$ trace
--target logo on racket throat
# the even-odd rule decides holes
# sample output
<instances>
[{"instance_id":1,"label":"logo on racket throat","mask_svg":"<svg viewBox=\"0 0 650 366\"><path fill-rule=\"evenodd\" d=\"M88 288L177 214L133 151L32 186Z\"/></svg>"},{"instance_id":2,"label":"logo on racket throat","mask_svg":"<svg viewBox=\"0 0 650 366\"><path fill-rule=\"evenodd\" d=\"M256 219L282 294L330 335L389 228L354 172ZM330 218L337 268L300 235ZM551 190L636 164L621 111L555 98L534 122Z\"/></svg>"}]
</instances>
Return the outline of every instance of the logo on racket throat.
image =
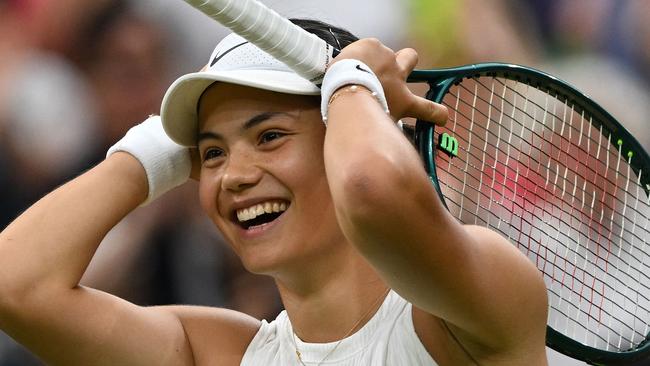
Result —
<instances>
[{"instance_id":1,"label":"logo on racket throat","mask_svg":"<svg viewBox=\"0 0 650 366\"><path fill-rule=\"evenodd\" d=\"M458 143L457 139L451 136L447 133L441 133L439 137L437 148L441 150L451 157L458 156Z\"/></svg>"}]
</instances>

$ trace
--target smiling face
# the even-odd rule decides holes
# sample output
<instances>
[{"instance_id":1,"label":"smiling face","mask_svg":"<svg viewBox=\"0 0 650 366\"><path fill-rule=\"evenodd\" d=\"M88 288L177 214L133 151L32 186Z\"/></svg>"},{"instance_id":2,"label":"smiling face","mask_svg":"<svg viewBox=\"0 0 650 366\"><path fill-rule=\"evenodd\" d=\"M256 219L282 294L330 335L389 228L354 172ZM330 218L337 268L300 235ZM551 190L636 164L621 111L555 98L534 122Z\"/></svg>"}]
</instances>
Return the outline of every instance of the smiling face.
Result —
<instances>
[{"instance_id":1,"label":"smiling face","mask_svg":"<svg viewBox=\"0 0 650 366\"><path fill-rule=\"evenodd\" d=\"M200 199L203 209L218 227L248 270L256 273L273 274L308 266L316 260L330 257L345 241L337 223L325 173L323 154L325 127L321 121L318 98L283 94L224 83L216 83L208 89L201 99L199 110L199 151L202 163L200 182Z\"/></svg>"}]
</instances>

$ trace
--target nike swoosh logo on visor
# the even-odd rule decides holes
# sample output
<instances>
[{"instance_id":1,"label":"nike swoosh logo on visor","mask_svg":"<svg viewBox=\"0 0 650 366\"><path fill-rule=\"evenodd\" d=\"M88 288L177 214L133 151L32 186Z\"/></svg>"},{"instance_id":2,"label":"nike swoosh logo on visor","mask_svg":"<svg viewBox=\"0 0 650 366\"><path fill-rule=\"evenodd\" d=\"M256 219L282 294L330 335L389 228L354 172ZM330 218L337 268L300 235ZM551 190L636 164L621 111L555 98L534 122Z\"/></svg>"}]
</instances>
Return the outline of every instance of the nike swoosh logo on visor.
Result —
<instances>
[{"instance_id":1,"label":"nike swoosh logo on visor","mask_svg":"<svg viewBox=\"0 0 650 366\"><path fill-rule=\"evenodd\" d=\"M227 54L237 48L250 42L246 41L236 45L225 51L221 54L216 56L215 57L212 62L211 61L210 67L212 67L222 58Z\"/></svg>"}]
</instances>

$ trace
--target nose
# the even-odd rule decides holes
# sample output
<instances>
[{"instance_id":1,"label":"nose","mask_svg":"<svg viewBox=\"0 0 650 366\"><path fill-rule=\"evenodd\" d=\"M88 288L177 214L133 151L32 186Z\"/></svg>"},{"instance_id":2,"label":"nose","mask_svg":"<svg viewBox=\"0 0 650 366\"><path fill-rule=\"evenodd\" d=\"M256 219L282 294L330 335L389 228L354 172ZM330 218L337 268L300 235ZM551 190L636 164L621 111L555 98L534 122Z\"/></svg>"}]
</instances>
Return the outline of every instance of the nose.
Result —
<instances>
[{"instance_id":1,"label":"nose","mask_svg":"<svg viewBox=\"0 0 650 366\"><path fill-rule=\"evenodd\" d=\"M222 177L221 184L223 190L238 192L254 186L259 182L262 176L262 170L256 165L253 157L249 153L232 151L226 163Z\"/></svg>"}]
</instances>

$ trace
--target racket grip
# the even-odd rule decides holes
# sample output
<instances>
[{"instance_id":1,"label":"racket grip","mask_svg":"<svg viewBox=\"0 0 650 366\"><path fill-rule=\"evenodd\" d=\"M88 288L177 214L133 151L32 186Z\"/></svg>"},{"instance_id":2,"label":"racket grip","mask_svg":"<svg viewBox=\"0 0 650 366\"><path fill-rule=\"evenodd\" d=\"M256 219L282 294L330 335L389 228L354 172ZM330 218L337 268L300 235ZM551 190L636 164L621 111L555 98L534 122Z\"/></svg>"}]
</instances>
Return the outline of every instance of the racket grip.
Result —
<instances>
[{"instance_id":1,"label":"racket grip","mask_svg":"<svg viewBox=\"0 0 650 366\"><path fill-rule=\"evenodd\" d=\"M337 53L330 45L315 35L306 31L258 1L254 0L184 0L189 4L244 38L269 54L286 64L301 76L319 85L327 68Z\"/></svg>"}]
</instances>

